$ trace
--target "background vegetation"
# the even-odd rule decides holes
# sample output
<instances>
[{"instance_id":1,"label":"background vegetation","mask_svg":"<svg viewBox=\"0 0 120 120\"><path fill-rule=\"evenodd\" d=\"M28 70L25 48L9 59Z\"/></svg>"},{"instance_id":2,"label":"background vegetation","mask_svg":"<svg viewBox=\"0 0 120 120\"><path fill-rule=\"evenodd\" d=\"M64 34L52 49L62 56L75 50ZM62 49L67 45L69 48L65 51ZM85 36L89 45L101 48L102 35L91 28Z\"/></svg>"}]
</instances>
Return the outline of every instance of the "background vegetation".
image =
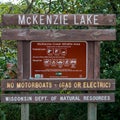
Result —
<instances>
[{"instance_id":1,"label":"background vegetation","mask_svg":"<svg viewBox=\"0 0 120 120\"><path fill-rule=\"evenodd\" d=\"M113 42L101 42L101 78L115 78L116 80L116 102L114 103L99 103L98 106L98 120L119 120L120 118L120 1L118 0L21 0L21 2L20 3L16 5L9 2L10 3L0 3L0 15L5 14L24 14L28 13L45 14L49 13L52 14L54 13L59 14L59 13L66 14L71 13L75 14L80 13L91 13L116 14L117 18L117 23L116 27L117 35L117 40ZM64 104L30 104L30 120L87 120L87 104L73 103L68 103ZM15 78L16 76L16 67L17 57L16 42L14 41L1 41L0 39L0 81L4 78ZM1 120L20 120L20 104L1 104L0 102L0 116ZM11 63L11 69L7 69L7 63ZM42 27L38 26L37 25L36 29L42 29ZM0 26L0 31L2 30L3 26ZM46 26L47 29L50 29L50 26ZM75 27L76 29L80 29L80 27Z\"/></svg>"}]
</instances>

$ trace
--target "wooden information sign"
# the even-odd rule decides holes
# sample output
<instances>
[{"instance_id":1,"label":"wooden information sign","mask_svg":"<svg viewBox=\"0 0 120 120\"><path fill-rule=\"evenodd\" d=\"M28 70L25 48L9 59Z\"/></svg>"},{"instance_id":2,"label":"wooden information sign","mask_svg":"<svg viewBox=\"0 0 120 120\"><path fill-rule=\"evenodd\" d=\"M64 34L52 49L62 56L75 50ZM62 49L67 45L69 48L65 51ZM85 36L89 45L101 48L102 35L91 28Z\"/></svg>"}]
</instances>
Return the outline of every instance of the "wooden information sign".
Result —
<instances>
[{"instance_id":1,"label":"wooden information sign","mask_svg":"<svg viewBox=\"0 0 120 120\"><path fill-rule=\"evenodd\" d=\"M4 103L63 103L70 102L68 103L73 102L92 102L92 103L96 102L94 103L99 102L113 102L115 101L114 94L115 93L111 93L105 94L106 93L102 94L8 94L10 95L2 94L1 97L1 101Z\"/></svg>"},{"instance_id":2,"label":"wooden information sign","mask_svg":"<svg viewBox=\"0 0 120 120\"><path fill-rule=\"evenodd\" d=\"M38 79L34 80L34 79L32 80L2 80L1 85L2 92L3 91L24 91L41 90L86 90L84 91L93 90L115 90L115 80L108 80L104 79L98 80L85 80L77 79L79 80L72 79L68 80L68 79L63 80L57 79Z\"/></svg>"},{"instance_id":3,"label":"wooden information sign","mask_svg":"<svg viewBox=\"0 0 120 120\"><path fill-rule=\"evenodd\" d=\"M23 26L19 29L6 29L2 30L1 40L18 40L18 80L2 80L1 85L3 91L22 91L22 94L1 94L1 102L6 103L23 103L21 106L21 120L29 120L29 105L24 103L55 103L78 102L83 102L88 103L88 120L97 120L97 109L96 102L115 102L115 97L114 93L97 93L97 90L115 90L115 84L114 80L110 80L100 79L100 41L107 41L116 40L116 29L98 29L99 26L116 26L116 14L15 14L7 14L2 16L2 23L3 27L12 25ZM90 92L83 94L31 94L25 91L31 91L34 90L84 90ZM74 29L64 30L58 29L60 30L41 30L29 29L29 27L34 25L44 26L86 26L90 29L83 29L79 30ZM98 27L96 28L92 27Z\"/></svg>"},{"instance_id":4,"label":"wooden information sign","mask_svg":"<svg viewBox=\"0 0 120 120\"><path fill-rule=\"evenodd\" d=\"M85 42L31 42L31 54L30 63L31 61L30 70L31 70L30 75L31 78L87 78L87 64L88 58L87 43Z\"/></svg>"}]
</instances>

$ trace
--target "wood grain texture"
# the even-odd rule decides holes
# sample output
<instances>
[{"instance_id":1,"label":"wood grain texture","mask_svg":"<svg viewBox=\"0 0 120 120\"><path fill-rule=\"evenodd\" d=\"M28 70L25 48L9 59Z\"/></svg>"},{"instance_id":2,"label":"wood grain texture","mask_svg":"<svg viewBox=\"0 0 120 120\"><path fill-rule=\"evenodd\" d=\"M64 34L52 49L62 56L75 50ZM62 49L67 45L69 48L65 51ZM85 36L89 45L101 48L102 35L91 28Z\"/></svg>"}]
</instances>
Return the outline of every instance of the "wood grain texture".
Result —
<instances>
[{"instance_id":1,"label":"wood grain texture","mask_svg":"<svg viewBox=\"0 0 120 120\"><path fill-rule=\"evenodd\" d=\"M50 41L48 42L57 41L55 42L60 41L73 41L71 42L78 41L105 41L116 40L116 33L115 29L106 29L102 30L100 29L80 30L35 30L31 29L33 30L27 29L4 29L2 32L2 40L32 40L43 41L41 42L46 41Z\"/></svg>"}]
</instances>

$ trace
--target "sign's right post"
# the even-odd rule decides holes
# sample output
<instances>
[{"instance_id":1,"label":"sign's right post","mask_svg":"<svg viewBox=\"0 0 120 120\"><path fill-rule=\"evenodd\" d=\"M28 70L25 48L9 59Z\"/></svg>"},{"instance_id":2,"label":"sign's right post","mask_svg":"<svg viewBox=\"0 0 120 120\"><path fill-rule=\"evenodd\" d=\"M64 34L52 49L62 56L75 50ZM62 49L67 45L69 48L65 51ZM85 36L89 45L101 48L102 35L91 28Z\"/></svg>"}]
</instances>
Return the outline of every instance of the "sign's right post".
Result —
<instances>
[{"instance_id":1,"label":"sign's right post","mask_svg":"<svg viewBox=\"0 0 120 120\"><path fill-rule=\"evenodd\" d=\"M88 42L88 79L100 79L100 42ZM97 103L88 103L88 120L97 120ZM89 93L95 93L98 91L92 91ZM93 29L95 28L91 28L89 29Z\"/></svg>"}]
</instances>

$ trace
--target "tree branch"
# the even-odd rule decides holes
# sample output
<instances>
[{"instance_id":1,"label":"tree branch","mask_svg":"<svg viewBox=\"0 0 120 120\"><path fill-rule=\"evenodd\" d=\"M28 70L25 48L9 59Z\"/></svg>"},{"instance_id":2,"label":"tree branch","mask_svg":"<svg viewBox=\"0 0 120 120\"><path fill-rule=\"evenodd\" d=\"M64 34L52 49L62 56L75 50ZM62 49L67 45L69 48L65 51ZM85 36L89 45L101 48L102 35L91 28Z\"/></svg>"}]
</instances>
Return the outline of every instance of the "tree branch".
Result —
<instances>
[{"instance_id":1,"label":"tree branch","mask_svg":"<svg viewBox=\"0 0 120 120\"><path fill-rule=\"evenodd\" d=\"M25 13L30 13L30 11L31 11L34 0L31 1L31 3L28 2L28 0L25 1L27 2L28 6L24 13L27 14Z\"/></svg>"},{"instance_id":2,"label":"tree branch","mask_svg":"<svg viewBox=\"0 0 120 120\"><path fill-rule=\"evenodd\" d=\"M63 0L61 0L62 9L64 12L64 4Z\"/></svg>"},{"instance_id":3,"label":"tree branch","mask_svg":"<svg viewBox=\"0 0 120 120\"><path fill-rule=\"evenodd\" d=\"M13 7L12 5L9 9L8 15L9 14L10 14L13 9Z\"/></svg>"},{"instance_id":4,"label":"tree branch","mask_svg":"<svg viewBox=\"0 0 120 120\"><path fill-rule=\"evenodd\" d=\"M46 14L50 13L51 9L51 6L52 2L53 1L49 0L49 9L50 10L46 11Z\"/></svg>"},{"instance_id":5,"label":"tree branch","mask_svg":"<svg viewBox=\"0 0 120 120\"><path fill-rule=\"evenodd\" d=\"M25 0L28 6L29 6L30 2L27 0Z\"/></svg>"}]
</instances>

